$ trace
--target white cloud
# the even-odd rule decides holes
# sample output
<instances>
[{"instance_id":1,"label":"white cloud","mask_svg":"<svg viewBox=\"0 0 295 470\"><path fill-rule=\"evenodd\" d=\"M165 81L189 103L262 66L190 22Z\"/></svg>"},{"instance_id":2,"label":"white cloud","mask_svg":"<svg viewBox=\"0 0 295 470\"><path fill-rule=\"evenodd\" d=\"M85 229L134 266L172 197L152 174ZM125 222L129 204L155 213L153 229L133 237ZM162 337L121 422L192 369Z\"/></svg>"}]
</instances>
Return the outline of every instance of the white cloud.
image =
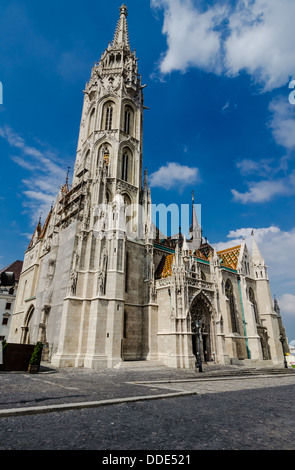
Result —
<instances>
[{"instance_id":1,"label":"white cloud","mask_svg":"<svg viewBox=\"0 0 295 470\"><path fill-rule=\"evenodd\" d=\"M247 175L254 174L264 176L271 174L273 171L273 165L272 165L274 161L273 159L263 159L259 161L256 161L248 159L245 159L238 162L237 163L237 167L242 175Z\"/></svg>"},{"instance_id":2,"label":"white cloud","mask_svg":"<svg viewBox=\"0 0 295 470\"><path fill-rule=\"evenodd\" d=\"M41 213L46 217L50 209L51 204L55 201L60 185L64 183L65 179L66 170L58 160L55 154L49 149L42 149L42 151L35 147L26 145L25 139L19 135L8 126L0 126L0 136L6 140L10 146L16 148L20 151L20 155L15 155L10 158L24 170L28 172L27 177L22 180L23 189L22 194L24 211L29 214L32 224L36 224Z\"/></svg>"},{"instance_id":3,"label":"white cloud","mask_svg":"<svg viewBox=\"0 0 295 470\"><path fill-rule=\"evenodd\" d=\"M252 243L252 233L256 234L255 235L255 239L258 244L262 243L267 237L272 237L276 234L280 233L280 229L275 226L271 226L266 228L260 228L256 229L252 227L248 228L243 228L232 230L228 233L227 237L230 241L214 243L214 245L217 251L226 249L234 246L239 244L244 241L251 250Z\"/></svg>"},{"instance_id":4,"label":"white cloud","mask_svg":"<svg viewBox=\"0 0 295 470\"><path fill-rule=\"evenodd\" d=\"M223 18L225 13L224 8L217 6L202 12L195 8L191 0L151 0L151 5L155 8L164 8L164 12L165 16L162 31L167 38L168 49L161 62L160 67L161 72L165 74L175 70L185 71L192 66L199 67L209 71L218 69L220 43L219 38L219 34L214 28Z\"/></svg>"},{"instance_id":5,"label":"white cloud","mask_svg":"<svg viewBox=\"0 0 295 470\"><path fill-rule=\"evenodd\" d=\"M282 146L289 150L295 149L295 106L290 104L286 97L277 97L270 102L269 109L272 115L269 125L272 131L275 140L277 144Z\"/></svg>"},{"instance_id":6,"label":"white cloud","mask_svg":"<svg viewBox=\"0 0 295 470\"><path fill-rule=\"evenodd\" d=\"M272 293L278 297L295 291L295 273L294 269L295 263L295 227L289 231L284 231L274 225L266 228L243 228L230 231L227 237L229 240L225 242L220 242L213 244L217 251L232 247L238 245L244 240L251 252L252 248L252 229L254 232L255 240L269 269L270 282L272 287Z\"/></svg>"},{"instance_id":7,"label":"white cloud","mask_svg":"<svg viewBox=\"0 0 295 470\"><path fill-rule=\"evenodd\" d=\"M263 176L265 180L247 182L249 190L243 193L235 189L231 189L235 202L248 203L262 203L267 202L278 196L291 196L295 194L295 171L290 169L290 162L294 159L295 139L295 110L294 105L290 105L286 97L279 96L272 100L269 105L269 109L271 116L267 125L271 131L276 144L281 146L286 149L286 154L275 162L273 159L262 159L257 161L246 159L236 163L242 175L246 176L248 175Z\"/></svg>"},{"instance_id":8,"label":"white cloud","mask_svg":"<svg viewBox=\"0 0 295 470\"><path fill-rule=\"evenodd\" d=\"M0 126L0 136L6 140L11 146L19 148L24 148L25 146L25 142L23 138L17 134L8 126Z\"/></svg>"},{"instance_id":9,"label":"white cloud","mask_svg":"<svg viewBox=\"0 0 295 470\"><path fill-rule=\"evenodd\" d=\"M198 6L191 0L151 0L151 6L164 9L164 16L163 33L167 38L167 50L161 59L160 70L163 74L176 70L184 72L190 67L194 66L204 70L233 77L244 71L251 75L254 81L262 85L265 91L285 85L295 71L295 49L293 43L293 20L295 13L295 0L238 0L233 7L231 0L216 1L205 10Z\"/></svg>"},{"instance_id":10,"label":"white cloud","mask_svg":"<svg viewBox=\"0 0 295 470\"><path fill-rule=\"evenodd\" d=\"M287 176L276 179L272 179L255 182L248 182L249 191L242 193L233 188L231 191L234 197L234 200L243 204L252 203L263 203L268 202L275 197L282 196L289 196L295 194L295 170L293 170L291 174Z\"/></svg>"},{"instance_id":11,"label":"white cloud","mask_svg":"<svg viewBox=\"0 0 295 470\"><path fill-rule=\"evenodd\" d=\"M229 17L229 28L231 33L225 43L225 65L228 75L236 75L245 69L258 82L264 84L264 90L270 90L285 85L294 71L295 51L293 45L293 19L295 12L295 4L293 0L259 0L253 1L241 0L237 3L237 7Z\"/></svg>"},{"instance_id":12,"label":"white cloud","mask_svg":"<svg viewBox=\"0 0 295 470\"><path fill-rule=\"evenodd\" d=\"M169 162L164 166L160 167L156 172L152 173L149 177L151 187L159 187L168 190L173 189L177 189L181 192L187 185L191 185L199 181L199 172L198 168L193 168L186 166L173 162Z\"/></svg>"}]
</instances>

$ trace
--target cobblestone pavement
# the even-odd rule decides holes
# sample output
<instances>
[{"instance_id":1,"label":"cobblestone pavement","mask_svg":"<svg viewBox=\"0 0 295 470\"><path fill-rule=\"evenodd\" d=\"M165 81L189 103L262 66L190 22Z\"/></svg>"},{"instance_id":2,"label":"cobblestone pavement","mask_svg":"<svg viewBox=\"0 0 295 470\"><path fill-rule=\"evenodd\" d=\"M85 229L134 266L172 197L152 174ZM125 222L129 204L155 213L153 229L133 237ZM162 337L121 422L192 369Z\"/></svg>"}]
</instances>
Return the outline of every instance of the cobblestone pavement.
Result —
<instances>
[{"instance_id":1,"label":"cobblestone pavement","mask_svg":"<svg viewBox=\"0 0 295 470\"><path fill-rule=\"evenodd\" d=\"M207 368L203 374L190 371L162 368L138 369L117 369L97 371L75 369L57 370L42 367L40 374L14 373L0 373L0 412L4 410L12 415L0 417L0 450L78 450L175 450L271 450L295 450L295 417L293 399L295 388L295 371L289 370L258 370L244 371L231 369ZM85 406L75 409L61 411L55 406L95 402L90 409ZM32 411L38 411L38 406L47 406L51 412L17 415L24 407ZM116 403L108 401L117 399ZM174 397L171 393L180 394Z\"/></svg>"}]
</instances>

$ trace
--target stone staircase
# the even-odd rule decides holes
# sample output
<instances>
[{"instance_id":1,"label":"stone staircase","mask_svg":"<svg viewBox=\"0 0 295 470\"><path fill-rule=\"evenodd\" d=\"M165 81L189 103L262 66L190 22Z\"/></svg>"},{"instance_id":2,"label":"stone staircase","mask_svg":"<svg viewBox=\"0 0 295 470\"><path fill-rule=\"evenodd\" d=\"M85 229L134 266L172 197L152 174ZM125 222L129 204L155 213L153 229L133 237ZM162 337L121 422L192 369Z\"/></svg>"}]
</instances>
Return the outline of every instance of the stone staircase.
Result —
<instances>
[{"instance_id":1,"label":"stone staircase","mask_svg":"<svg viewBox=\"0 0 295 470\"><path fill-rule=\"evenodd\" d=\"M288 368L277 366L268 366L264 367L260 366L255 366L249 367L241 365L240 366L234 365L226 366L222 366L207 364L203 364L203 373L198 373L198 378L212 377L216 376L231 377L235 376L240 377L252 376L265 375L276 375L295 374L295 369L288 367Z\"/></svg>"},{"instance_id":2,"label":"stone staircase","mask_svg":"<svg viewBox=\"0 0 295 470\"><path fill-rule=\"evenodd\" d=\"M252 367L243 364L239 365L233 365L223 366L219 364L207 363L203 363L203 371L201 374L198 370L190 369L178 369L170 368L161 362L156 360L131 360L127 361L123 361L114 368L122 370L162 371L167 370L180 372L181 371L188 374L191 373L195 374L195 378L222 377L233 377L235 376L240 377L264 375L276 375L295 374L295 369L288 367L287 369L283 366L252 366Z\"/></svg>"}]
</instances>

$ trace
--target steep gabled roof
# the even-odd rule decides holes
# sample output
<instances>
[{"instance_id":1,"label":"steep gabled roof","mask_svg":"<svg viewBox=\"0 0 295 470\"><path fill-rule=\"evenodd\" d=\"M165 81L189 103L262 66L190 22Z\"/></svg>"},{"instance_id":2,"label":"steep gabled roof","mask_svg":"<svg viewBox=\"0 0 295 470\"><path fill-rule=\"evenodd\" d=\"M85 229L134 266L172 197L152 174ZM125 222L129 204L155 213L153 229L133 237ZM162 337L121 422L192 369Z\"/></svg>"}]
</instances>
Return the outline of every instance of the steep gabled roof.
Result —
<instances>
[{"instance_id":1,"label":"steep gabled roof","mask_svg":"<svg viewBox=\"0 0 295 470\"><path fill-rule=\"evenodd\" d=\"M41 217L37 225L35 230L28 247L28 250L33 247L36 242L44 237L49 224L50 219L52 214L52 207L49 213L43 226L43 228L41 224Z\"/></svg>"},{"instance_id":2,"label":"steep gabled roof","mask_svg":"<svg viewBox=\"0 0 295 470\"><path fill-rule=\"evenodd\" d=\"M220 260L221 264L222 265L230 268L236 270L237 268L238 260L240 252L241 246L242 245L240 245L230 248L217 252L217 254Z\"/></svg>"},{"instance_id":3,"label":"steep gabled roof","mask_svg":"<svg viewBox=\"0 0 295 470\"><path fill-rule=\"evenodd\" d=\"M36 227L30 242L28 248L26 249L28 249L32 248L35 242L35 240L38 240L41 233L42 228L41 223L40 219Z\"/></svg>"},{"instance_id":4,"label":"steep gabled roof","mask_svg":"<svg viewBox=\"0 0 295 470\"><path fill-rule=\"evenodd\" d=\"M21 271L22 271L23 261L17 260L8 266L1 270L0 269L0 274L3 272L13 272L15 277L15 281L18 281L20 277Z\"/></svg>"},{"instance_id":5,"label":"steep gabled roof","mask_svg":"<svg viewBox=\"0 0 295 470\"><path fill-rule=\"evenodd\" d=\"M201 258L205 259L208 261L210 260L211 256L214 251L214 249L206 242L207 243L203 243L198 250L196 250L197 253L201 253Z\"/></svg>"},{"instance_id":6,"label":"steep gabled roof","mask_svg":"<svg viewBox=\"0 0 295 470\"><path fill-rule=\"evenodd\" d=\"M45 234L49 224L52 213L52 209L51 209L44 224L40 234L39 238L43 238Z\"/></svg>"}]
</instances>

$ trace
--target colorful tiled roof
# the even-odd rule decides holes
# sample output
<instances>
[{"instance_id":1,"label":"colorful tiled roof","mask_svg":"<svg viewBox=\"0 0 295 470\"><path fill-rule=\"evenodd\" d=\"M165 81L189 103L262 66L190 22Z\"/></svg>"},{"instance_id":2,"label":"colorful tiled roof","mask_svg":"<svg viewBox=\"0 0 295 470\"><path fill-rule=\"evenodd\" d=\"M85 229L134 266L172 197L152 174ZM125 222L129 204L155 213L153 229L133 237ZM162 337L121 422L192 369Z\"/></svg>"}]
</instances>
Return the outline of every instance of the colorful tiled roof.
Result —
<instances>
[{"instance_id":1,"label":"colorful tiled roof","mask_svg":"<svg viewBox=\"0 0 295 470\"><path fill-rule=\"evenodd\" d=\"M161 278L165 278L172 275L172 267L174 256L173 254L170 254L166 256L165 261L161 275Z\"/></svg>"},{"instance_id":2,"label":"colorful tiled roof","mask_svg":"<svg viewBox=\"0 0 295 470\"><path fill-rule=\"evenodd\" d=\"M241 247L241 245L234 247L217 252L217 254L220 260L221 264L232 269L236 270Z\"/></svg>"}]
</instances>

